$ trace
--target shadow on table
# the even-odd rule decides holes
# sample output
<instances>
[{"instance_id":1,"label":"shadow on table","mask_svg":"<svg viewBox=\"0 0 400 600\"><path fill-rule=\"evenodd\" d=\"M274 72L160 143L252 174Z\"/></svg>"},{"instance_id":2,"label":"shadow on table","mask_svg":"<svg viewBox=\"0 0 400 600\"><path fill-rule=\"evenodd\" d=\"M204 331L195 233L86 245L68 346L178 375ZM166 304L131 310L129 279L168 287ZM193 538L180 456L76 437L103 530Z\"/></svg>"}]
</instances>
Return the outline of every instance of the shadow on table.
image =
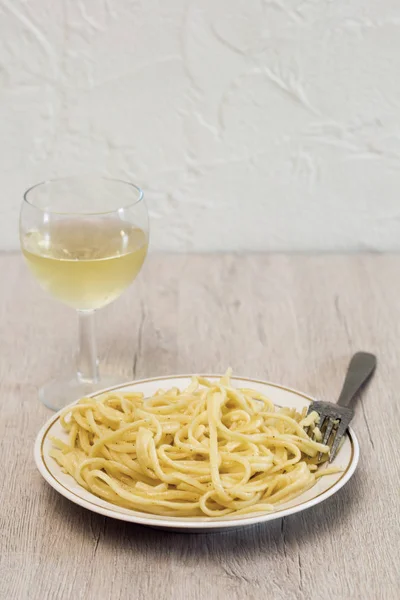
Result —
<instances>
[{"instance_id":1,"label":"shadow on table","mask_svg":"<svg viewBox=\"0 0 400 600\"><path fill-rule=\"evenodd\" d=\"M56 508L58 515L66 510L68 526L75 528L85 537L90 536L98 549L103 548L110 552L127 552L146 554L147 558L155 559L168 557L169 560L197 560L206 554L209 560L218 556L223 552L225 557L232 555L236 561L240 559L240 554L245 554L248 560L262 552L268 551L273 553L284 547L296 546L301 550L301 545L319 542L339 529L346 526L348 520L354 518L354 512L360 517L360 474L356 473L351 481L337 494L319 505L302 512L266 523L219 533L178 533L158 530L108 518L91 512L72 504L62 496L56 496Z\"/></svg>"}]
</instances>

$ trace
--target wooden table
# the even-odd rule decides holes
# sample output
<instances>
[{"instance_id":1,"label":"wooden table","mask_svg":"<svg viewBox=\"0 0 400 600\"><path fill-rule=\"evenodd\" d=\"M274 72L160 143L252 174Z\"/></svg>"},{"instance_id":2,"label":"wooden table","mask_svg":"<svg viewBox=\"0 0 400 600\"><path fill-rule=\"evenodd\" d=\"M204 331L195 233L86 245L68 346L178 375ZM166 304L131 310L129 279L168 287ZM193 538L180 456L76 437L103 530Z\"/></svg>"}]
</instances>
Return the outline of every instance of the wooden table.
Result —
<instances>
[{"instance_id":1,"label":"wooden table","mask_svg":"<svg viewBox=\"0 0 400 600\"><path fill-rule=\"evenodd\" d=\"M259 526L223 534L188 534L166 533L105 518L70 503L47 485L36 470L31 452L37 431L51 413L37 400L37 387L53 375L68 370L75 341L75 315L41 291L18 255L1 255L0 260L0 416L1 473L0 484L0 599L20 600L97 599L251 600L292 599L395 599L400 586L398 567L399 541L399 463L400 315L400 256L366 255L338 256L228 255L206 256L151 256L138 281L127 293L97 316L102 361L109 368L134 378L185 372L222 372L230 364L236 373L281 382L327 400L336 400L350 355L361 348L378 354L379 370L357 406L354 427L361 443L361 459L355 476L337 495L313 509Z\"/></svg>"}]
</instances>

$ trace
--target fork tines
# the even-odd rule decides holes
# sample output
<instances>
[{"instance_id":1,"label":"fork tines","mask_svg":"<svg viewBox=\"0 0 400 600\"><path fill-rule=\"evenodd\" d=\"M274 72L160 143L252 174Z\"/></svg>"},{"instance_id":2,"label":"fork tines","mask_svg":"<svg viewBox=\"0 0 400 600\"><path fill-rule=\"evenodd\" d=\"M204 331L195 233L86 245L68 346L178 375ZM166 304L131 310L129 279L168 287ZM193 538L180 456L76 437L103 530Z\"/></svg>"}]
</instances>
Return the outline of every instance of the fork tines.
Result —
<instances>
[{"instance_id":1,"label":"fork tines","mask_svg":"<svg viewBox=\"0 0 400 600\"><path fill-rule=\"evenodd\" d=\"M320 418L318 426L323 436L321 444L330 445L330 451L329 462L332 462L337 452L340 443L354 414L353 409L327 402L319 401L315 401L310 404L307 414L316 411ZM320 461L323 455L320 453L317 459Z\"/></svg>"}]
</instances>

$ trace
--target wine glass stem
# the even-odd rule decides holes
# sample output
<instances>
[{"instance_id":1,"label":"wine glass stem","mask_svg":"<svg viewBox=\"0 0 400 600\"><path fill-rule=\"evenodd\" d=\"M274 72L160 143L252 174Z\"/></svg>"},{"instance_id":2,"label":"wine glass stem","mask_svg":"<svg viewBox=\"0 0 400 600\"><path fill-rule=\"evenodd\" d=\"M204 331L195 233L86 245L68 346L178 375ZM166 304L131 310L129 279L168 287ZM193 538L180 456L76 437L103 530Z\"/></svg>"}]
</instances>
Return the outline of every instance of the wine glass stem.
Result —
<instances>
[{"instance_id":1,"label":"wine glass stem","mask_svg":"<svg viewBox=\"0 0 400 600\"><path fill-rule=\"evenodd\" d=\"M96 384L99 380L99 363L97 355L97 350L95 326L95 311L91 310L89 311L78 311L79 327L79 343L77 359L77 372L79 380Z\"/></svg>"}]
</instances>

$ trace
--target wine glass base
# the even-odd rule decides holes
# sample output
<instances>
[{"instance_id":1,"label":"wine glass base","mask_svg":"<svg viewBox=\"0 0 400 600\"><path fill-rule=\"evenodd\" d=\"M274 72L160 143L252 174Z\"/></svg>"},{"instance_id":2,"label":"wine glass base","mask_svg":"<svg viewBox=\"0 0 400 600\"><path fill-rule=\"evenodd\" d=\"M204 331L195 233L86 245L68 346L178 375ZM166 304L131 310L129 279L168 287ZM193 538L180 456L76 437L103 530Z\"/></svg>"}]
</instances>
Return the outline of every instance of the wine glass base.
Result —
<instances>
[{"instance_id":1,"label":"wine glass base","mask_svg":"<svg viewBox=\"0 0 400 600\"><path fill-rule=\"evenodd\" d=\"M107 388L122 385L130 380L126 377L120 376L105 376L95 383L81 381L77 378L63 379L52 380L39 389L39 399L45 406L52 410L57 411L62 409L73 402L85 396Z\"/></svg>"}]
</instances>

